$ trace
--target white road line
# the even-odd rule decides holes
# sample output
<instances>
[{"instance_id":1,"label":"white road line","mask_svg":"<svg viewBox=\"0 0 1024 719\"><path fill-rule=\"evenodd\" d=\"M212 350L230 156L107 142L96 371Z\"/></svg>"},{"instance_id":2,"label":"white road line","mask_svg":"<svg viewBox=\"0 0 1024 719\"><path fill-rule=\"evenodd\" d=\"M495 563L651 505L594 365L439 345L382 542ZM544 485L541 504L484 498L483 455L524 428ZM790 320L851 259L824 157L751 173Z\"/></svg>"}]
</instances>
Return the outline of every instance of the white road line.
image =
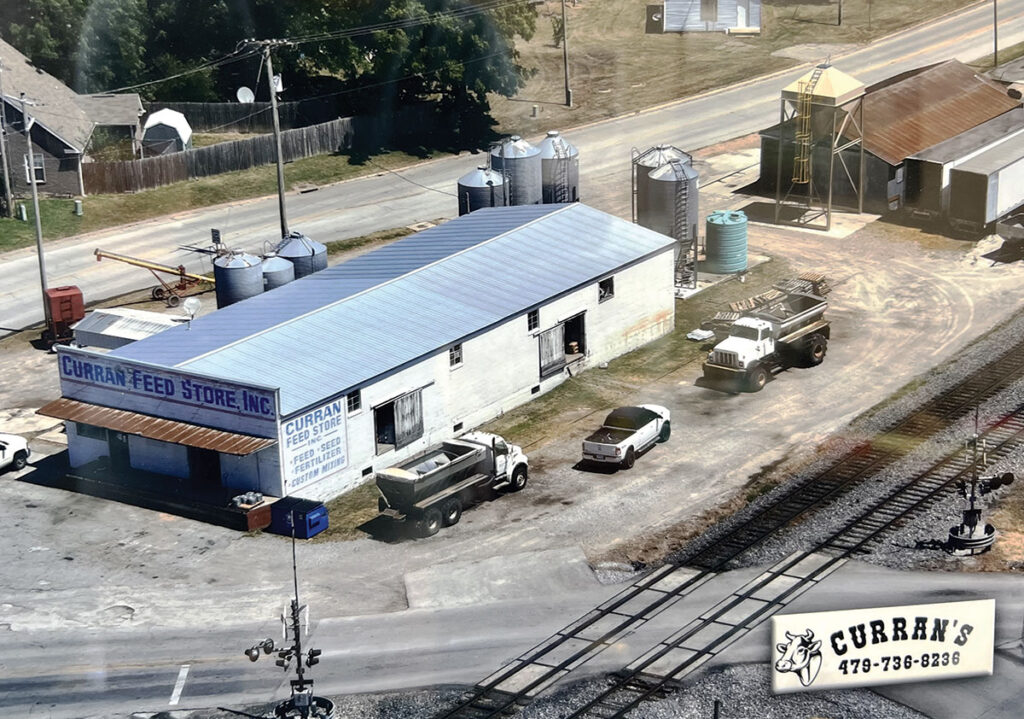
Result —
<instances>
[{"instance_id":1,"label":"white road line","mask_svg":"<svg viewBox=\"0 0 1024 719\"><path fill-rule=\"evenodd\" d=\"M177 705L179 701L189 671L190 665L185 664L181 666L176 683L173 690L170 698L169 705Z\"/></svg>"}]
</instances>

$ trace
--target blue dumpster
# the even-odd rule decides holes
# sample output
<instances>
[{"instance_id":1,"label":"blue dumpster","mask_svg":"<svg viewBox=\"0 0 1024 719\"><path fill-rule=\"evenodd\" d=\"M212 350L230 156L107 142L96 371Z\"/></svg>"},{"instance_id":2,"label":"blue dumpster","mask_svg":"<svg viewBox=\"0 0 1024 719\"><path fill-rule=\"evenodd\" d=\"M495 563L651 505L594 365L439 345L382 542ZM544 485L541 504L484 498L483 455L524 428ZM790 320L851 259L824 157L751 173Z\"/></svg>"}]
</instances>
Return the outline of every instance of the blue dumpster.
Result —
<instances>
[{"instance_id":1,"label":"blue dumpster","mask_svg":"<svg viewBox=\"0 0 1024 719\"><path fill-rule=\"evenodd\" d=\"M294 497L284 497L275 502L271 506L272 519L268 531L285 536L292 536L291 517L295 518L295 537L306 539L314 536L328 527L328 511L322 502Z\"/></svg>"}]
</instances>

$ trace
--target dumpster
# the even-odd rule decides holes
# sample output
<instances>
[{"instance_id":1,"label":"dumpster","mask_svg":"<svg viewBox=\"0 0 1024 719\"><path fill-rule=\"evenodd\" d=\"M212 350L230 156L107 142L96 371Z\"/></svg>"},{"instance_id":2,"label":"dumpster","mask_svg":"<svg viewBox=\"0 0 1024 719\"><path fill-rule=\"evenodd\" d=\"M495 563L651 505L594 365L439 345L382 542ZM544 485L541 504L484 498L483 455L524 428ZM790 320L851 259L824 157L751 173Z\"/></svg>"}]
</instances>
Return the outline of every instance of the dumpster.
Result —
<instances>
[{"instance_id":1,"label":"dumpster","mask_svg":"<svg viewBox=\"0 0 1024 719\"><path fill-rule=\"evenodd\" d=\"M295 518L295 537L306 539L314 536L328 527L328 513L322 502L294 497L286 497L278 500L271 505L272 518L268 531L280 535L291 536L292 532L290 516Z\"/></svg>"}]
</instances>

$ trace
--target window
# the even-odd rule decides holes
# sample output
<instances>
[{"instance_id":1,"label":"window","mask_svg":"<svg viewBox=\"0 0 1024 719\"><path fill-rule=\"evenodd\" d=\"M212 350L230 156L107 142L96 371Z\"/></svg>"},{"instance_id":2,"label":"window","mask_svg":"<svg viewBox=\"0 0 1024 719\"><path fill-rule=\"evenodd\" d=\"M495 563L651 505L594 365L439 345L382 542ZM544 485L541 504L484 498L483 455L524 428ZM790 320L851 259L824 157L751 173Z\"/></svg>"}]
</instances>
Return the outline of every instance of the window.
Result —
<instances>
[{"instance_id":1,"label":"window","mask_svg":"<svg viewBox=\"0 0 1024 719\"><path fill-rule=\"evenodd\" d=\"M533 331L539 328L539 310L533 310L528 313L527 319L528 323L528 331Z\"/></svg>"},{"instance_id":2,"label":"window","mask_svg":"<svg viewBox=\"0 0 1024 719\"><path fill-rule=\"evenodd\" d=\"M600 281L598 285L599 295L599 303L611 299L614 295L614 277L610 277Z\"/></svg>"},{"instance_id":3,"label":"window","mask_svg":"<svg viewBox=\"0 0 1024 719\"><path fill-rule=\"evenodd\" d=\"M46 183L45 174L44 157L39 153L33 153L33 162L35 170L35 177L36 183ZM32 180L29 174L29 159L27 153L24 157L24 162L26 183L31 184Z\"/></svg>"},{"instance_id":4,"label":"window","mask_svg":"<svg viewBox=\"0 0 1024 719\"><path fill-rule=\"evenodd\" d=\"M347 395L347 410L350 415L361 410L361 392L358 390Z\"/></svg>"},{"instance_id":5,"label":"window","mask_svg":"<svg viewBox=\"0 0 1024 719\"><path fill-rule=\"evenodd\" d=\"M77 422L75 423L77 436L104 441L107 441L107 429Z\"/></svg>"},{"instance_id":6,"label":"window","mask_svg":"<svg viewBox=\"0 0 1024 719\"><path fill-rule=\"evenodd\" d=\"M463 363L463 354L462 343L454 345L450 348L449 353L450 367L455 368L461 366Z\"/></svg>"}]
</instances>

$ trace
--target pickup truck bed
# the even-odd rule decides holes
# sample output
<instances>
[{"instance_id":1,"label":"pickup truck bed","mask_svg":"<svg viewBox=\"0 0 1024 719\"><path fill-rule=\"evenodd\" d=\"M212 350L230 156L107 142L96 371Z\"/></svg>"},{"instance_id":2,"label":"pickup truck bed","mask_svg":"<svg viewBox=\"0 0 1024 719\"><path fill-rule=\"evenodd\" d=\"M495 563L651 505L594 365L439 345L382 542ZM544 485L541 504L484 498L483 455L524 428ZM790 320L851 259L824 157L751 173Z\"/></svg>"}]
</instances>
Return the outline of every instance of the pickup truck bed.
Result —
<instances>
[{"instance_id":1,"label":"pickup truck bed","mask_svg":"<svg viewBox=\"0 0 1024 719\"><path fill-rule=\"evenodd\" d=\"M622 429L603 426L586 438L586 442L591 442L616 445L634 434L635 430Z\"/></svg>"}]
</instances>

